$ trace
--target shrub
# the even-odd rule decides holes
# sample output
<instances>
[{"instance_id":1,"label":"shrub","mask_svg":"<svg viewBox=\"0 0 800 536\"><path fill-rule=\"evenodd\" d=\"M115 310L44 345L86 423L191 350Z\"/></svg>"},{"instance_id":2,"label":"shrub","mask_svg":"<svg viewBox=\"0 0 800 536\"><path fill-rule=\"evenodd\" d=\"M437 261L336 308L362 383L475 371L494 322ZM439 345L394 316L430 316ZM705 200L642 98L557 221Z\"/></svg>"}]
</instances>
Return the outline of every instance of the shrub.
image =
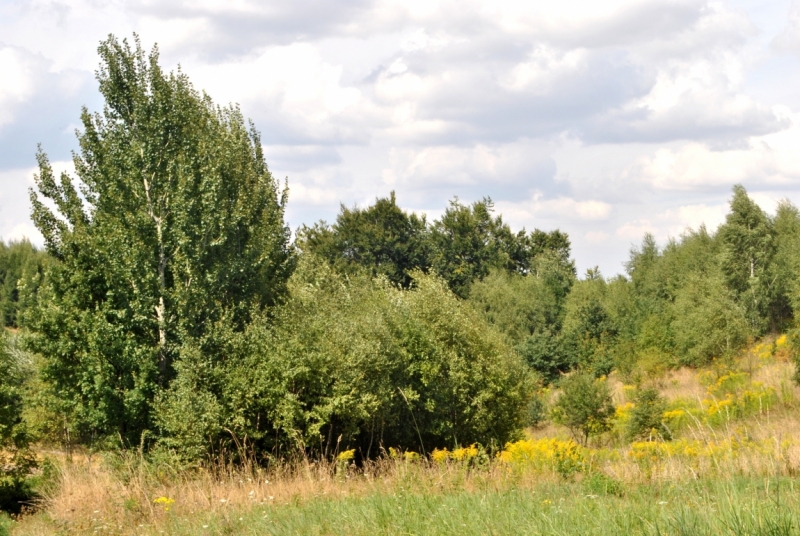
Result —
<instances>
[{"instance_id":1,"label":"shrub","mask_svg":"<svg viewBox=\"0 0 800 536\"><path fill-rule=\"evenodd\" d=\"M545 400L547 390L538 392L532 397L527 406L527 413L526 425L532 427L537 427L545 421L547 417L547 408Z\"/></svg>"},{"instance_id":2,"label":"shrub","mask_svg":"<svg viewBox=\"0 0 800 536\"><path fill-rule=\"evenodd\" d=\"M553 421L569 428L573 435L585 446L590 436L597 435L609 430L615 411L610 392L605 379L597 379L586 373L578 372L564 378L561 382L562 392L555 403L552 412Z\"/></svg>"},{"instance_id":3,"label":"shrub","mask_svg":"<svg viewBox=\"0 0 800 536\"><path fill-rule=\"evenodd\" d=\"M181 369L157 417L170 448L183 449L186 456L198 455L196 447L204 435L206 445L235 436L261 453L303 450L329 456L338 449L357 449L360 457L376 456L380 448L397 447L426 454L436 448L477 443L489 446L517 438L526 422L525 408L533 395L534 380L520 359L469 305L457 299L441 279L415 272L415 287L406 291L358 273L343 277L322 262L306 256L290 282L290 299L271 314L253 322L244 334L231 333L221 342L226 360L218 367L196 353L192 367ZM202 422L203 434L181 423Z\"/></svg>"},{"instance_id":4,"label":"shrub","mask_svg":"<svg viewBox=\"0 0 800 536\"><path fill-rule=\"evenodd\" d=\"M639 439L652 439L654 435L664 439L671 439L672 435L670 429L664 425L663 416L667 407L666 400L653 388L641 389L636 393L633 400L634 404L630 411L629 419L627 420L625 433L627 441L633 441Z\"/></svg>"},{"instance_id":5,"label":"shrub","mask_svg":"<svg viewBox=\"0 0 800 536\"><path fill-rule=\"evenodd\" d=\"M35 466L35 458L28 448L28 434L22 418L23 411L25 383L31 372L25 359L26 355L16 351L4 330L0 335L0 410L0 510L18 513L21 509L23 502L32 498L33 491L29 476L31 471Z\"/></svg>"}]
</instances>

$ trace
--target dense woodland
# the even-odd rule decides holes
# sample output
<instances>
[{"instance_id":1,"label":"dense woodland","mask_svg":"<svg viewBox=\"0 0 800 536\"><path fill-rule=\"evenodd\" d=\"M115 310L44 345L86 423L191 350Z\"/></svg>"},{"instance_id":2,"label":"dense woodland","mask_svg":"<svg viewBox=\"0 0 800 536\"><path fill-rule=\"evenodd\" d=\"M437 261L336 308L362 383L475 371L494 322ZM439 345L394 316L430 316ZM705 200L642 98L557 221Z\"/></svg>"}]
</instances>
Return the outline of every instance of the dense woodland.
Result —
<instances>
[{"instance_id":1,"label":"dense woodland","mask_svg":"<svg viewBox=\"0 0 800 536\"><path fill-rule=\"evenodd\" d=\"M432 449L479 443L490 449L520 437L523 429L549 418L569 425L570 411L549 410L540 396L544 387L573 384L589 391L595 378L615 373L634 385L645 385L655 371L684 366L696 367L731 356L751 341L771 333L796 333L794 312L800 308L800 212L787 200L770 216L739 186L734 187L725 223L717 229L696 228L660 246L649 234L631 251L625 274L606 278L596 269L577 275L568 236L559 230L512 231L487 198L470 204L453 199L440 219L431 222L400 207L394 192L366 207L342 207L336 221L299 228L294 239L283 217L289 193L268 171L258 133L235 107L218 107L181 73L164 73L158 65L158 53L111 38L100 45L99 85L106 104L99 114L83 109L74 176L55 176L43 150L38 153L39 170L32 196L33 220L46 242L42 251L23 241L0 245L0 308L7 338L0 365L0 441L21 472L34 463L27 448L34 443L93 450L135 448L192 465L221 452L263 460L299 452L327 458L346 448L367 459L392 446L428 454Z\"/></svg>"}]
</instances>

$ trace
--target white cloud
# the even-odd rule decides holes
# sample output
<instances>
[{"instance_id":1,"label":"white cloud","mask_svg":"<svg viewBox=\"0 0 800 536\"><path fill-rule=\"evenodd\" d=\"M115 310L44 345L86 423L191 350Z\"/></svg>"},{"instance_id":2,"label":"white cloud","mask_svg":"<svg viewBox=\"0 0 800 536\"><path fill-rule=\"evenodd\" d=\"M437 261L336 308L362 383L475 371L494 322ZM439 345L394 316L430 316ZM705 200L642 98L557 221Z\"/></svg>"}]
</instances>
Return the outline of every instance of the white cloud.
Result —
<instances>
[{"instance_id":1,"label":"white cloud","mask_svg":"<svg viewBox=\"0 0 800 536\"><path fill-rule=\"evenodd\" d=\"M727 150L714 150L704 143L692 142L684 144L677 148L660 148L651 156L644 157L637 166L638 174L650 182L658 190L699 190L741 183L756 183L761 186L800 186L800 160L793 149L800 144L800 115L793 115L786 120L791 122L791 127L783 131L762 136L751 137L745 147Z\"/></svg>"},{"instance_id":2,"label":"white cloud","mask_svg":"<svg viewBox=\"0 0 800 536\"><path fill-rule=\"evenodd\" d=\"M3 75L0 79L0 127L13 121L14 117L13 112L16 105L30 97L33 90L33 74L30 67L22 56L21 52L11 47L0 48L0 71Z\"/></svg>"},{"instance_id":3,"label":"white cloud","mask_svg":"<svg viewBox=\"0 0 800 536\"><path fill-rule=\"evenodd\" d=\"M158 41L165 66L181 64L196 86L207 91L218 103L237 102L262 132L268 163L277 177L289 175L291 191L289 214L294 225L335 214L339 204L367 203L394 188L402 205L437 215L454 194L468 202L489 194L506 219L518 227L563 228L570 231L580 266L602 265L604 273L615 273L630 244L649 231L661 238L678 234L686 227L722 221L731 184L742 182L759 202L768 203L800 190L800 117L795 102L765 101L752 88L784 84L781 70L761 68L780 54L800 52L800 5L765 22L757 4L718 0L634 0L537 2L460 0L350 0L334 3L311 0L283 3L236 0L101 2L94 0L34 0L0 5L0 170L18 170L32 165L36 141L42 141L55 160L67 158L81 103L96 111L101 104L89 81L96 64L96 43L111 31L121 37L138 30L146 47ZM23 194L5 185L1 208L27 205ZM29 224L22 211L1 228L5 234ZM800 68L800 58L784 57L784 70Z\"/></svg>"},{"instance_id":4,"label":"white cloud","mask_svg":"<svg viewBox=\"0 0 800 536\"><path fill-rule=\"evenodd\" d=\"M29 168L0 171L0 239L7 240L18 240L26 237L36 244L42 245L42 237L29 220L30 206L28 199L28 188L34 186L33 177L34 169Z\"/></svg>"}]
</instances>

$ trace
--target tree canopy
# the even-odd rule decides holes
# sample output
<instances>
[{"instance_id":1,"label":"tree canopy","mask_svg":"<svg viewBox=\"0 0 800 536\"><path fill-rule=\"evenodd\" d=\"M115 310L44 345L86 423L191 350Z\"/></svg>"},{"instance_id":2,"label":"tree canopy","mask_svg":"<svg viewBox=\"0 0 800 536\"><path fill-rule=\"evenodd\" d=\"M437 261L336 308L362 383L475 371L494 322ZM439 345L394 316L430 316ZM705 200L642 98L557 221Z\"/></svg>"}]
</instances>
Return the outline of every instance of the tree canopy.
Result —
<instances>
[{"instance_id":1,"label":"tree canopy","mask_svg":"<svg viewBox=\"0 0 800 536\"><path fill-rule=\"evenodd\" d=\"M275 303L282 298L292 263L288 229L283 219L286 197L266 167L258 134L235 107L220 108L193 88L185 74L162 72L156 48L147 56L137 39L133 46L112 36L100 45L99 87L106 104L101 114L82 110L83 131L78 133L80 150L74 157L75 177L64 174L56 178L44 152L38 153L39 171L31 196L34 222L44 237L47 251L57 262L51 271L49 291L33 322L33 348L48 358L47 376L61 393L83 434L100 437L119 434L127 441L138 442L143 431L150 428L151 404L157 392L166 388L174 374L174 364L187 344L196 344L213 354L215 325L225 321L242 330L252 311Z\"/></svg>"}]
</instances>

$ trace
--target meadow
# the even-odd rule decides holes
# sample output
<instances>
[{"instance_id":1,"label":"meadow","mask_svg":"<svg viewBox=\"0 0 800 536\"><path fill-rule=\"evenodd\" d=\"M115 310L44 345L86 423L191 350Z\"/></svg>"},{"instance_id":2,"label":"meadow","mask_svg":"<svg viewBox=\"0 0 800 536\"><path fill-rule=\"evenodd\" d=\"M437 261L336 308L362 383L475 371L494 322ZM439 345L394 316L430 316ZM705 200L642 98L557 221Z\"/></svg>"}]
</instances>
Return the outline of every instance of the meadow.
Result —
<instances>
[{"instance_id":1,"label":"meadow","mask_svg":"<svg viewBox=\"0 0 800 536\"><path fill-rule=\"evenodd\" d=\"M800 528L800 488L795 480L800 467L800 427L796 418L800 389L790 380L794 368L787 358L784 339L772 339L748 347L736 359L702 368L666 371L653 380L668 403L663 418L672 425L672 441L657 436L627 443L622 434L634 405L628 398L633 389L613 375L608 380L613 389L616 412L613 428L582 446L565 428L549 423L526 430L526 437L493 452L479 445L422 454L388 449L377 459L356 464L353 451L344 451L329 462L298 457L266 464L232 466L223 462L196 469L177 468L168 460L146 459L137 451L98 454L72 453L70 460L63 452L40 453L46 478L35 510L7 524L14 534L413 534L796 534Z\"/></svg>"},{"instance_id":2,"label":"meadow","mask_svg":"<svg viewBox=\"0 0 800 536\"><path fill-rule=\"evenodd\" d=\"M111 35L99 44L97 80L105 104L99 113L82 112L74 174L57 175L43 148L38 151L31 219L45 241L43 251L26 242L0 243L0 509L0 531L16 534L555 534L791 534L800 531L794 479L800 466L800 209L785 199L768 215L741 185L734 185L726 220L715 231L701 225L661 244L649 233L631 251L624 273L605 278L595 266L579 277L568 234L559 229L511 229L488 197L465 204L454 197L436 220L401 209L395 191L367 206L341 207L336 219L291 229L286 219L289 188L269 172L259 132L236 105L218 106L181 72L165 72L159 64L158 49Z\"/></svg>"}]
</instances>

